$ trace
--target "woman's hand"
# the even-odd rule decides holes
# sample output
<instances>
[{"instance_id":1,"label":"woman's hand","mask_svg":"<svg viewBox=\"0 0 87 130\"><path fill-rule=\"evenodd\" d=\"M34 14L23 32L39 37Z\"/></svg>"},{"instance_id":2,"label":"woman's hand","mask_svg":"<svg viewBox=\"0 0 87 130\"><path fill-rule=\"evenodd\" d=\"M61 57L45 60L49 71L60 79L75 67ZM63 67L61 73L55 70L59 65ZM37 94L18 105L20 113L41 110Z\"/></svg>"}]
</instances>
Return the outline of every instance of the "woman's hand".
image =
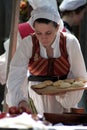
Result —
<instances>
[{"instance_id":1,"label":"woman's hand","mask_svg":"<svg viewBox=\"0 0 87 130\"><path fill-rule=\"evenodd\" d=\"M33 113L30 107L29 108L29 104L25 101L21 101L18 106L18 108L20 113L25 112L31 114Z\"/></svg>"}]
</instances>

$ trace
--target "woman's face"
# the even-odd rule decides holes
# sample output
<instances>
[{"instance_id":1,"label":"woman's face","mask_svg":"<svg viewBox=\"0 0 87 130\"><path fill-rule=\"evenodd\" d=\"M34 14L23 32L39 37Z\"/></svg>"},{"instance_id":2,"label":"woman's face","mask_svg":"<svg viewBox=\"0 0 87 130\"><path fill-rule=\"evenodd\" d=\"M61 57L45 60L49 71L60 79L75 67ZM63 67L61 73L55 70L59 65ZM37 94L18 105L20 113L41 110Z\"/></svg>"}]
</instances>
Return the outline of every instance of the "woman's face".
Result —
<instances>
[{"instance_id":1,"label":"woman's face","mask_svg":"<svg viewBox=\"0 0 87 130\"><path fill-rule=\"evenodd\" d=\"M74 13L74 18L73 16L74 20L74 25L80 25L84 17L85 12L86 12L85 8L78 14Z\"/></svg>"},{"instance_id":2,"label":"woman's face","mask_svg":"<svg viewBox=\"0 0 87 130\"><path fill-rule=\"evenodd\" d=\"M49 24L35 22L35 24L34 29L35 27L35 32L36 36L39 41L40 43L41 41L41 43L44 47L48 47L51 46L55 39L57 31L58 31L58 27L55 28L53 24L53 23L50 22Z\"/></svg>"}]
</instances>

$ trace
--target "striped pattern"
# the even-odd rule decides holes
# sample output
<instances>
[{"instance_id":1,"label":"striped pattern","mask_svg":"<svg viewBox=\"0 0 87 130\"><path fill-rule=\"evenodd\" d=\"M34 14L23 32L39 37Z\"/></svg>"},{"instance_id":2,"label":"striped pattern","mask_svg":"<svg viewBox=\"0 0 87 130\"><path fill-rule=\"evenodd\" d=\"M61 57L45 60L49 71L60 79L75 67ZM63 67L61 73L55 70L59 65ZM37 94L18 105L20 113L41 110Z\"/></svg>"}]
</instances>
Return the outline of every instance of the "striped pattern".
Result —
<instances>
[{"instance_id":1,"label":"striped pattern","mask_svg":"<svg viewBox=\"0 0 87 130\"><path fill-rule=\"evenodd\" d=\"M33 62L33 60L29 65L29 71L32 73L30 74L37 75L42 75L43 76L47 74L47 71L48 61L40 57L39 58L38 60Z\"/></svg>"},{"instance_id":2,"label":"striped pattern","mask_svg":"<svg viewBox=\"0 0 87 130\"><path fill-rule=\"evenodd\" d=\"M33 45L33 54L31 60L30 58L29 66L29 70L32 75L39 76L63 76L68 74L69 73L70 65L68 61L68 57L66 49L66 36L65 38L61 32L60 41L60 48L61 56L58 58L50 58L46 59L41 57L40 54L40 48L39 43L34 34L32 37Z\"/></svg>"}]
</instances>

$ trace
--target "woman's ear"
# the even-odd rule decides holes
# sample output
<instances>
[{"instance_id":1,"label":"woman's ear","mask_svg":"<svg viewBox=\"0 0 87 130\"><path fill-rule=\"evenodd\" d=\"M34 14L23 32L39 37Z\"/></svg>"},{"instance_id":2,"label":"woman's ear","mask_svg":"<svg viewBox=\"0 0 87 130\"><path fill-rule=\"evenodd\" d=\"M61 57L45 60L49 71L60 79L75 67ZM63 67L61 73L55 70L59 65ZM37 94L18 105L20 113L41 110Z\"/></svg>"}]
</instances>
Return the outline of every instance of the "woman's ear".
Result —
<instances>
[{"instance_id":1,"label":"woman's ear","mask_svg":"<svg viewBox=\"0 0 87 130\"><path fill-rule=\"evenodd\" d=\"M60 26L59 24L56 28L56 32L57 31L59 30L59 26Z\"/></svg>"}]
</instances>

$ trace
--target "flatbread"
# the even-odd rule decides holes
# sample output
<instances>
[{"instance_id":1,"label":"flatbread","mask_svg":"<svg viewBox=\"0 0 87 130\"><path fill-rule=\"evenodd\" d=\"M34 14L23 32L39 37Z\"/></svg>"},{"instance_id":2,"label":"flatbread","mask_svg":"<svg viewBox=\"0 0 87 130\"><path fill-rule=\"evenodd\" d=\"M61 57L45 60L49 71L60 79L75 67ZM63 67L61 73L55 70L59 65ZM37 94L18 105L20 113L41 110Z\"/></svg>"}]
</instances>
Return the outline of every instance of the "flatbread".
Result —
<instances>
[{"instance_id":1,"label":"flatbread","mask_svg":"<svg viewBox=\"0 0 87 130\"><path fill-rule=\"evenodd\" d=\"M46 86L48 86L53 85L53 81L49 80L47 80L42 83L46 84Z\"/></svg>"},{"instance_id":2,"label":"flatbread","mask_svg":"<svg viewBox=\"0 0 87 130\"><path fill-rule=\"evenodd\" d=\"M71 87L71 84L66 82L64 82L59 85L55 87L58 89L65 89Z\"/></svg>"},{"instance_id":3,"label":"flatbread","mask_svg":"<svg viewBox=\"0 0 87 130\"><path fill-rule=\"evenodd\" d=\"M76 81L70 86L73 87L81 87L85 85L85 83L81 81Z\"/></svg>"},{"instance_id":4,"label":"flatbread","mask_svg":"<svg viewBox=\"0 0 87 130\"><path fill-rule=\"evenodd\" d=\"M54 87L59 86L64 83L64 80L59 80L53 83L53 85Z\"/></svg>"},{"instance_id":5,"label":"flatbread","mask_svg":"<svg viewBox=\"0 0 87 130\"><path fill-rule=\"evenodd\" d=\"M45 88L49 86L51 86L52 88L52 86L57 88L58 89L65 89L70 88L81 87L85 85L85 80L80 78L76 79L68 79L62 80L58 80L54 82L50 80L47 80L42 82L38 84L33 86L33 88L38 89Z\"/></svg>"},{"instance_id":6,"label":"flatbread","mask_svg":"<svg viewBox=\"0 0 87 130\"><path fill-rule=\"evenodd\" d=\"M76 79L65 79L64 82L67 82L71 84L76 81L74 80Z\"/></svg>"},{"instance_id":7,"label":"flatbread","mask_svg":"<svg viewBox=\"0 0 87 130\"><path fill-rule=\"evenodd\" d=\"M81 82L86 83L87 81L86 79L82 78L76 78L75 81L83 81Z\"/></svg>"},{"instance_id":8,"label":"flatbread","mask_svg":"<svg viewBox=\"0 0 87 130\"><path fill-rule=\"evenodd\" d=\"M46 80L48 81L45 81L36 85L33 86L33 88L38 88L36 89L43 88L44 88L48 86L53 85L53 82L50 80Z\"/></svg>"}]
</instances>

